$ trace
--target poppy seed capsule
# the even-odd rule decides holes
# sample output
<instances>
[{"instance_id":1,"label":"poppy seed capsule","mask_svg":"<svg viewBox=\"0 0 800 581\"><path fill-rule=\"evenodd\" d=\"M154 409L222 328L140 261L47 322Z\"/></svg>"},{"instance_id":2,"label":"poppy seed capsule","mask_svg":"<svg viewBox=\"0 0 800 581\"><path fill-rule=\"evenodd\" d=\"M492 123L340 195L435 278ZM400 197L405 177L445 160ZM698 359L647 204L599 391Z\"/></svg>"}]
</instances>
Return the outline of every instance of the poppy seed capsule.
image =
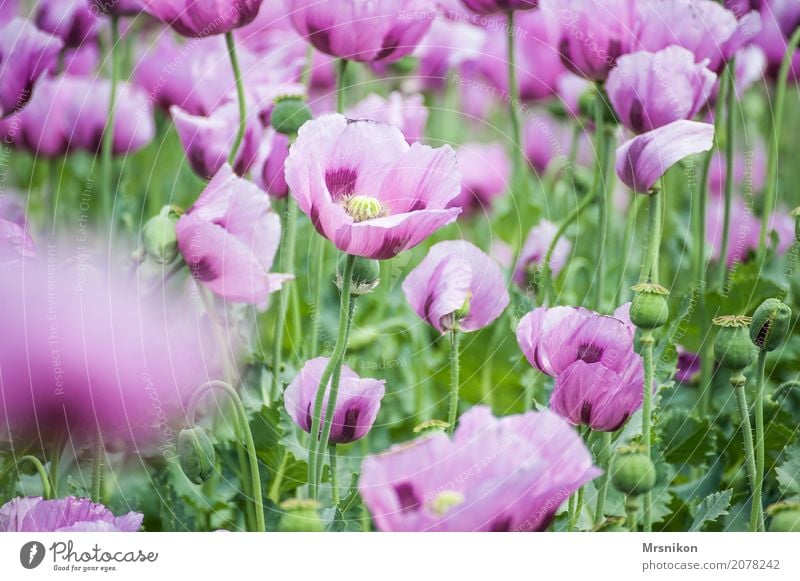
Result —
<instances>
[{"instance_id":1,"label":"poppy seed capsule","mask_svg":"<svg viewBox=\"0 0 800 581\"><path fill-rule=\"evenodd\" d=\"M655 284L646 283L637 285L633 287L635 294L631 305L630 314L630 319L633 324L642 329L655 329L661 327L668 321L669 315L669 309L666 297L669 293L665 288Z\"/></svg>"},{"instance_id":2,"label":"poppy seed capsule","mask_svg":"<svg viewBox=\"0 0 800 581\"><path fill-rule=\"evenodd\" d=\"M376 288L380 281L380 265L378 261L359 257L355 257L352 274L351 296L361 296L370 293ZM338 266L337 281L337 285L341 291L342 285L342 273L344 272L347 255L343 255Z\"/></svg>"},{"instance_id":3,"label":"poppy seed capsule","mask_svg":"<svg viewBox=\"0 0 800 581\"><path fill-rule=\"evenodd\" d=\"M788 333L792 315L791 310L787 305L777 299L771 298L764 301L755 312L750 327L750 337L753 343L760 349L767 351L773 351L784 341Z\"/></svg>"},{"instance_id":4,"label":"poppy seed capsule","mask_svg":"<svg viewBox=\"0 0 800 581\"><path fill-rule=\"evenodd\" d=\"M612 481L616 489L625 494L635 496L647 493L656 485L656 472L654 464L642 447L627 447L618 449L611 468Z\"/></svg>"},{"instance_id":5,"label":"poppy seed capsule","mask_svg":"<svg viewBox=\"0 0 800 581\"><path fill-rule=\"evenodd\" d=\"M778 504L768 508L767 513L772 516L769 528L769 532L800 532L800 503L792 502Z\"/></svg>"},{"instance_id":6,"label":"poppy seed capsule","mask_svg":"<svg viewBox=\"0 0 800 581\"><path fill-rule=\"evenodd\" d=\"M318 512L320 505L318 502L310 499L291 499L282 503L280 507L284 512L279 525L279 532L322 532L324 528Z\"/></svg>"},{"instance_id":7,"label":"poppy seed capsule","mask_svg":"<svg viewBox=\"0 0 800 581\"><path fill-rule=\"evenodd\" d=\"M732 316L714 318L714 324L721 327L714 344L714 357L724 367L732 371L741 371L750 365L754 358L754 352L753 345L750 339L747 327L751 321L748 317Z\"/></svg>"},{"instance_id":8,"label":"poppy seed capsule","mask_svg":"<svg viewBox=\"0 0 800 581\"><path fill-rule=\"evenodd\" d=\"M271 112L270 121L271 126L279 133L292 137L296 135L302 125L313 118L312 114L304 99L298 96L285 96L276 98L275 104Z\"/></svg>"},{"instance_id":9,"label":"poppy seed capsule","mask_svg":"<svg viewBox=\"0 0 800 581\"><path fill-rule=\"evenodd\" d=\"M173 206L165 206L157 215L149 219L145 224L142 231L142 243L147 254L156 262L162 264L169 264L175 259L179 252L176 229L179 214Z\"/></svg>"},{"instance_id":10,"label":"poppy seed capsule","mask_svg":"<svg viewBox=\"0 0 800 581\"><path fill-rule=\"evenodd\" d=\"M181 469L190 481L198 485L208 481L215 469L215 452L212 442L203 428L198 426L181 430L178 439L178 450Z\"/></svg>"}]
</instances>

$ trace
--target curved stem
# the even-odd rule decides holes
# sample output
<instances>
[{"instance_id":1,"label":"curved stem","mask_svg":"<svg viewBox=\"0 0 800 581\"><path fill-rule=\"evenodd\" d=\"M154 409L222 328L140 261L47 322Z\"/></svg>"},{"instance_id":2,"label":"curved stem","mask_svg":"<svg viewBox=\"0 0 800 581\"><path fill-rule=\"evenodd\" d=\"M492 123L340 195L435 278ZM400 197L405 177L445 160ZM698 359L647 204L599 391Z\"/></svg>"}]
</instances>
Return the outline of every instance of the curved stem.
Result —
<instances>
[{"instance_id":1,"label":"curved stem","mask_svg":"<svg viewBox=\"0 0 800 581\"><path fill-rule=\"evenodd\" d=\"M740 417L740 424L744 442L745 454L745 463L752 491L756 490L756 466L754 454L754 447L752 431L745 391L746 379L740 371L733 375L730 380L736 395ZM750 532L757 532L758 528L758 523L753 523L751 519L750 528Z\"/></svg>"},{"instance_id":2,"label":"curved stem","mask_svg":"<svg viewBox=\"0 0 800 581\"><path fill-rule=\"evenodd\" d=\"M112 15L110 20L111 26L111 67L110 94L106 122L101 145L101 164L102 190L100 194L103 219L110 233L113 229L113 210L114 200L116 196L111 194L113 189L112 180L112 172L114 137L117 95L119 80L120 69L118 44L120 36L119 29L119 17Z\"/></svg>"},{"instance_id":3,"label":"curved stem","mask_svg":"<svg viewBox=\"0 0 800 581\"><path fill-rule=\"evenodd\" d=\"M239 433L240 443L246 450L250 467L251 487L253 495L253 502L256 518L256 530L263 533L266 529L265 522L262 490L259 466L253 438L247 419L246 411L236 390L228 383L217 380L211 380L200 386L193 394L187 407L190 424L195 424L195 412L197 404L202 396L207 392L213 390L219 390L228 395L234 405L236 413L236 428Z\"/></svg>"},{"instance_id":4,"label":"curved stem","mask_svg":"<svg viewBox=\"0 0 800 581\"><path fill-rule=\"evenodd\" d=\"M21 464L27 461L33 465L39 476L41 481L43 492L43 496L45 500L53 498L51 484L48 475L41 462L35 457L31 455L24 455L17 461L17 465Z\"/></svg>"},{"instance_id":5,"label":"curved stem","mask_svg":"<svg viewBox=\"0 0 800 581\"><path fill-rule=\"evenodd\" d=\"M284 284L280 291L278 299L278 309L275 326L273 345L271 396L272 402L280 395L280 373L282 361L283 340L289 301L289 295L293 285ZM297 226L297 203L294 197L290 195L287 199L285 219L285 235L281 249L280 272L294 273L295 265L296 232Z\"/></svg>"},{"instance_id":6,"label":"curved stem","mask_svg":"<svg viewBox=\"0 0 800 581\"><path fill-rule=\"evenodd\" d=\"M235 140L228 158L228 163L234 168L237 156L246 132L246 122L247 116L245 91L234 38L232 31L225 34L226 44L235 80L236 85L239 115L239 124Z\"/></svg>"},{"instance_id":7,"label":"curved stem","mask_svg":"<svg viewBox=\"0 0 800 581\"><path fill-rule=\"evenodd\" d=\"M759 259L763 261L766 256L769 226L770 220L776 206L778 170L778 165L780 150L780 145L783 128L783 122L788 79L793 57L800 43L800 28L798 28L792 36L787 46L787 50L780 68L776 91L775 108L775 114L773 118L771 142L768 157L767 182L765 190L761 229L759 241Z\"/></svg>"},{"instance_id":8,"label":"curved stem","mask_svg":"<svg viewBox=\"0 0 800 581\"><path fill-rule=\"evenodd\" d=\"M601 447L599 455L600 464L603 468L604 472L600 479L597 495L597 500L595 512L595 524L598 525L603 522L605 515L604 513L608 487L610 479L610 471L612 432L602 432L601 437Z\"/></svg>"},{"instance_id":9,"label":"curved stem","mask_svg":"<svg viewBox=\"0 0 800 581\"><path fill-rule=\"evenodd\" d=\"M105 450L101 431L98 426L96 433L92 467L91 494L91 498L93 502L98 503L102 501L103 462L103 457Z\"/></svg>"},{"instance_id":10,"label":"curved stem","mask_svg":"<svg viewBox=\"0 0 800 581\"><path fill-rule=\"evenodd\" d=\"M726 119L725 144L726 172L724 214L720 255L718 267L719 271L719 284L720 288L724 287L727 274L727 260L729 245L731 213L733 194L734 168L734 151L735 133L734 112L737 101L735 85L733 80L735 67L735 59L731 59L727 66L724 81L728 85L727 92Z\"/></svg>"},{"instance_id":11,"label":"curved stem","mask_svg":"<svg viewBox=\"0 0 800 581\"><path fill-rule=\"evenodd\" d=\"M459 334L455 328L450 331L451 344L450 359L450 394L447 433L453 435L458 414L459 392Z\"/></svg>"},{"instance_id":12,"label":"curved stem","mask_svg":"<svg viewBox=\"0 0 800 581\"><path fill-rule=\"evenodd\" d=\"M334 508L338 507L340 499L339 487L338 470L337 455L336 444L329 444L329 453L331 474L332 496L333 504Z\"/></svg>"},{"instance_id":13,"label":"curved stem","mask_svg":"<svg viewBox=\"0 0 800 581\"><path fill-rule=\"evenodd\" d=\"M754 411L755 421L755 431L756 435L755 442L756 470L754 482L753 497L750 523L751 529L756 528L760 531L764 531L764 519L762 494L765 465L764 426L764 390L766 359L767 351L759 350L758 355L756 377L756 387Z\"/></svg>"}]
</instances>

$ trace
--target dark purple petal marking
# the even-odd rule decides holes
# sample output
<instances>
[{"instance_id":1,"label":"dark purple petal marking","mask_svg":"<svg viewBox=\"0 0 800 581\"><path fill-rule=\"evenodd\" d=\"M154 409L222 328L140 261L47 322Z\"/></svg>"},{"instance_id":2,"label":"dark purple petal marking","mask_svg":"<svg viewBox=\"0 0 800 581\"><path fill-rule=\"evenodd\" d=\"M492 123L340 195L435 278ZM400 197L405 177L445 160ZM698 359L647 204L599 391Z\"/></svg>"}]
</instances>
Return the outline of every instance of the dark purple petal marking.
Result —
<instances>
[{"instance_id":1,"label":"dark purple petal marking","mask_svg":"<svg viewBox=\"0 0 800 581\"><path fill-rule=\"evenodd\" d=\"M337 202L341 201L342 199L355 193L355 189L358 176L358 172L352 168L338 168L334 170L327 170L325 176L326 185L330 193L332 201Z\"/></svg>"},{"instance_id":2,"label":"dark purple petal marking","mask_svg":"<svg viewBox=\"0 0 800 581\"><path fill-rule=\"evenodd\" d=\"M511 516L504 516L494 521L489 528L489 532L511 532Z\"/></svg>"},{"instance_id":3,"label":"dark purple petal marking","mask_svg":"<svg viewBox=\"0 0 800 581\"><path fill-rule=\"evenodd\" d=\"M577 358L589 364L599 362L603 354L603 349L593 344L583 344L578 347L577 354Z\"/></svg>"},{"instance_id":4,"label":"dark purple petal marking","mask_svg":"<svg viewBox=\"0 0 800 581\"><path fill-rule=\"evenodd\" d=\"M319 50L324 53L331 54L331 40L329 31L327 27L320 28L315 25L308 23L307 25L309 42Z\"/></svg>"},{"instance_id":5,"label":"dark purple petal marking","mask_svg":"<svg viewBox=\"0 0 800 581\"><path fill-rule=\"evenodd\" d=\"M645 130L644 117L645 113L643 107L642 101L636 97L631 106L629 116L629 121L633 130L637 133L643 133Z\"/></svg>"},{"instance_id":6,"label":"dark purple petal marking","mask_svg":"<svg viewBox=\"0 0 800 581\"><path fill-rule=\"evenodd\" d=\"M582 424L589 426L591 425L591 420L593 409L592 404L588 401L584 401L581 408L580 415L580 419Z\"/></svg>"},{"instance_id":7,"label":"dark purple petal marking","mask_svg":"<svg viewBox=\"0 0 800 581\"><path fill-rule=\"evenodd\" d=\"M191 264L191 272L194 279L203 282L210 282L219 278L220 274L212 263L206 256Z\"/></svg>"},{"instance_id":8,"label":"dark purple petal marking","mask_svg":"<svg viewBox=\"0 0 800 581\"><path fill-rule=\"evenodd\" d=\"M394 486L394 491L396 495L402 511L405 512L413 512L418 510L421 505L421 501L416 494L412 484L408 482L404 482Z\"/></svg>"},{"instance_id":9,"label":"dark purple petal marking","mask_svg":"<svg viewBox=\"0 0 800 581\"><path fill-rule=\"evenodd\" d=\"M361 410L355 407L351 407L346 411L343 425L341 426L341 430L336 439L336 443L348 443L354 441L356 429L358 424L358 420Z\"/></svg>"}]
</instances>

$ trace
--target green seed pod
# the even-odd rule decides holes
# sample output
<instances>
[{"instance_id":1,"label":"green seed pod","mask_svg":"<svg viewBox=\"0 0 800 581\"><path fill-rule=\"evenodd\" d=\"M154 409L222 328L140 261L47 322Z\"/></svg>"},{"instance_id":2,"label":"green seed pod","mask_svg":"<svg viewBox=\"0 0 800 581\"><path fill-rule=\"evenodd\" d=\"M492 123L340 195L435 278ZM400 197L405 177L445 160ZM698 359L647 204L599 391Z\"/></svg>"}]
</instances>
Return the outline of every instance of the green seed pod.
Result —
<instances>
[{"instance_id":1,"label":"green seed pod","mask_svg":"<svg viewBox=\"0 0 800 581\"><path fill-rule=\"evenodd\" d=\"M203 428L199 426L192 428L183 429L178 436L178 450L181 469L191 482L198 485L208 481L215 469L215 452L212 442Z\"/></svg>"},{"instance_id":2,"label":"green seed pod","mask_svg":"<svg viewBox=\"0 0 800 581\"><path fill-rule=\"evenodd\" d=\"M177 256L179 252L176 231L176 225L181 213L173 206L167 205L157 215L149 219L145 224L142 231L142 239L145 252L156 262L162 264L170 264Z\"/></svg>"},{"instance_id":3,"label":"green seed pod","mask_svg":"<svg viewBox=\"0 0 800 581\"><path fill-rule=\"evenodd\" d=\"M791 309L785 304L777 299L771 298L764 301L755 312L750 327L750 337L753 343L760 349L767 351L774 351L785 339L788 333L791 321Z\"/></svg>"},{"instance_id":4,"label":"green seed pod","mask_svg":"<svg viewBox=\"0 0 800 581\"><path fill-rule=\"evenodd\" d=\"M356 257L354 263L352 277L351 291L350 292L351 296L360 296L368 294L374 290L380 282L380 263L375 260L368 259L361 257ZM341 291L342 285L342 274L345 269L345 262L348 255L343 255L340 259L338 267L337 278L337 285Z\"/></svg>"},{"instance_id":5,"label":"green seed pod","mask_svg":"<svg viewBox=\"0 0 800 581\"><path fill-rule=\"evenodd\" d=\"M393 72L402 75L408 75L416 71L419 63L418 58L410 55L408 55L392 63L390 67Z\"/></svg>"},{"instance_id":6,"label":"green seed pod","mask_svg":"<svg viewBox=\"0 0 800 581\"><path fill-rule=\"evenodd\" d=\"M449 425L449 423L441 420L432 419L430 420L426 420L412 429L415 434L427 435L445 432Z\"/></svg>"},{"instance_id":7,"label":"green seed pod","mask_svg":"<svg viewBox=\"0 0 800 581\"><path fill-rule=\"evenodd\" d=\"M296 135L302 125L313 118L312 114L305 101L301 96L283 96L276 99L275 104L271 113L270 122L271 126L279 133L292 137Z\"/></svg>"},{"instance_id":8,"label":"green seed pod","mask_svg":"<svg viewBox=\"0 0 800 581\"><path fill-rule=\"evenodd\" d=\"M612 481L616 489L625 494L636 496L649 492L656 484L656 470L654 464L643 448L632 446L620 448L617 452L611 467L611 473Z\"/></svg>"},{"instance_id":9,"label":"green seed pod","mask_svg":"<svg viewBox=\"0 0 800 581\"><path fill-rule=\"evenodd\" d=\"M279 532L322 532L324 529L319 513L320 504L316 501L308 499L291 499L281 503L280 507L284 512L279 524Z\"/></svg>"},{"instance_id":10,"label":"green seed pod","mask_svg":"<svg viewBox=\"0 0 800 581\"><path fill-rule=\"evenodd\" d=\"M663 287L659 285L650 283L636 284L632 289L635 293L630 310L631 323L642 329L655 329L661 327L668 321L669 315L669 309L667 301L668 291Z\"/></svg>"},{"instance_id":11,"label":"green seed pod","mask_svg":"<svg viewBox=\"0 0 800 581\"><path fill-rule=\"evenodd\" d=\"M770 532L800 532L800 503L794 502L784 502L772 506L767 509L767 513L771 518L769 529Z\"/></svg>"},{"instance_id":12,"label":"green seed pod","mask_svg":"<svg viewBox=\"0 0 800 581\"><path fill-rule=\"evenodd\" d=\"M724 367L732 371L741 371L751 364L754 358L754 348L749 336L748 329L750 318L739 316L725 316L714 319L713 323L720 327L714 345L714 357Z\"/></svg>"}]
</instances>

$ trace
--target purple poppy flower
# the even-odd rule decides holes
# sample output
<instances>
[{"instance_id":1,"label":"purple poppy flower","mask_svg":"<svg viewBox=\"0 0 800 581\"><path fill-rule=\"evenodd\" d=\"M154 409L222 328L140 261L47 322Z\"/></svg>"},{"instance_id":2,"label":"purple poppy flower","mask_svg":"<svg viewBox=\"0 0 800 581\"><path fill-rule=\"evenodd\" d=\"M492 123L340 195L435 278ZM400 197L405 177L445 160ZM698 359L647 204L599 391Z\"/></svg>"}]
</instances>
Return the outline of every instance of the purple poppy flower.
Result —
<instances>
[{"instance_id":1,"label":"purple poppy flower","mask_svg":"<svg viewBox=\"0 0 800 581\"><path fill-rule=\"evenodd\" d=\"M549 248L559 227L547 220L542 220L538 225L532 228L520 253L513 275L514 282L522 289L527 289L535 278L531 274L532 270L543 265ZM571 249L570 241L562 237L556 245L550 263L550 269L553 277L558 276L565 264Z\"/></svg>"},{"instance_id":2,"label":"purple poppy flower","mask_svg":"<svg viewBox=\"0 0 800 581\"><path fill-rule=\"evenodd\" d=\"M710 150L713 146L714 128L711 124L683 120L679 120L634 138L624 144L617 150L616 171L621 180L633 191L644 194L649 193L657 181L675 164L688 156Z\"/></svg>"},{"instance_id":3,"label":"purple poppy flower","mask_svg":"<svg viewBox=\"0 0 800 581\"><path fill-rule=\"evenodd\" d=\"M367 457L362 464L359 490L379 530L389 532L479 532L542 531L548 527L559 507L579 488L602 473L593 463L591 454L575 430L555 414L545 410L495 419L488 407L477 406L463 415L452 439L443 433L420 438L410 443L394 446L382 454Z\"/></svg>"},{"instance_id":4,"label":"purple poppy flower","mask_svg":"<svg viewBox=\"0 0 800 581\"><path fill-rule=\"evenodd\" d=\"M509 185L511 166L506 150L499 144L466 143L459 146L456 152L459 167L463 174L461 193L448 206L462 208L462 216L473 214L477 212L487 213L490 209L493 201L504 193Z\"/></svg>"},{"instance_id":5,"label":"purple poppy flower","mask_svg":"<svg viewBox=\"0 0 800 581\"><path fill-rule=\"evenodd\" d=\"M44 78L38 83L36 91L25 108L13 117L0 121L0 133L6 143L12 143L16 147L44 157L54 157L63 156L69 149L69 136L65 114L65 106L70 100L69 95L71 84L60 79Z\"/></svg>"},{"instance_id":6,"label":"purple poppy flower","mask_svg":"<svg viewBox=\"0 0 800 581\"><path fill-rule=\"evenodd\" d=\"M381 401L385 394L385 381L359 377L348 365L342 365L338 396L331 427L330 442L336 444L351 443L364 437L373 426L380 408ZM313 408L320 382L329 358L319 357L306 362L298 374L285 391L285 408L297 425L307 433L311 432ZM330 387L330 382L327 387L322 409L323 421L327 405Z\"/></svg>"},{"instance_id":7,"label":"purple poppy flower","mask_svg":"<svg viewBox=\"0 0 800 581\"><path fill-rule=\"evenodd\" d=\"M399 128L405 136L409 144L422 140L429 113L421 94L404 95L395 91L385 98L373 93L361 101L346 113L348 118L355 119L367 119L389 124Z\"/></svg>"},{"instance_id":8,"label":"purple poppy flower","mask_svg":"<svg viewBox=\"0 0 800 581\"><path fill-rule=\"evenodd\" d=\"M178 134L183 145L189 163L197 175L205 179L211 179L225 163L235 140L238 129L239 115L238 104L229 103L213 111L208 117L190 115L174 105L170 110ZM245 135L234 164L234 171L240 176L246 174L253 166L256 160L263 134L259 120L248 117Z\"/></svg>"},{"instance_id":9,"label":"purple poppy flower","mask_svg":"<svg viewBox=\"0 0 800 581\"><path fill-rule=\"evenodd\" d=\"M453 329L468 332L479 330L489 325L502 314L510 301L500 267L477 247L467 241L445 241L433 245L424 260L408 274L402 285L407 300L417 315L440 332L445 333ZM466 315L457 315L462 311L466 311Z\"/></svg>"},{"instance_id":10,"label":"purple poppy flower","mask_svg":"<svg viewBox=\"0 0 800 581\"><path fill-rule=\"evenodd\" d=\"M262 143L259 155L259 159L256 163L256 168L260 167L261 171L256 174L255 179L256 183L273 198L286 198L290 192L285 180L284 169L285 161L289 154L289 138L285 135L277 133L270 128L266 128L266 137Z\"/></svg>"},{"instance_id":11,"label":"purple poppy flower","mask_svg":"<svg viewBox=\"0 0 800 581\"><path fill-rule=\"evenodd\" d=\"M100 61L99 49L97 43L85 43L79 47L73 48L66 48L62 51L61 58L50 68L49 72L50 76L56 77L62 74L76 76L91 76L95 74L98 68Z\"/></svg>"},{"instance_id":12,"label":"purple poppy flower","mask_svg":"<svg viewBox=\"0 0 800 581\"><path fill-rule=\"evenodd\" d=\"M224 34L250 23L255 19L263 0L142 0L143 8L148 13L172 27L175 31L184 36L198 38Z\"/></svg>"},{"instance_id":13,"label":"purple poppy flower","mask_svg":"<svg viewBox=\"0 0 800 581\"><path fill-rule=\"evenodd\" d=\"M62 499L44 500L40 497L27 497L15 498L0 507L0 532L137 532L141 527L144 515L132 511L117 518L109 509L86 498L78 498L69 496Z\"/></svg>"},{"instance_id":14,"label":"purple poppy flower","mask_svg":"<svg viewBox=\"0 0 800 581\"><path fill-rule=\"evenodd\" d=\"M37 30L29 21L19 18L15 18L0 29L0 118L5 117L23 108L32 96L32 90L39 78L47 72L56 60L63 45L58 38Z\"/></svg>"},{"instance_id":15,"label":"purple poppy flower","mask_svg":"<svg viewBox=\"0 0 800 581\"><path fill-rule=\"evenodd\" d=\"M688 385L694 383L701 369L701 360L699 354L688 351L681 346L678 346L678 351L677 370L675 378L678 382Z\"/></svg>"},{"instance_id":16,"label":"purple poppy flower","mask_svg":"<svg viewBox=\"0 0 800 581\"><path fill-rule=\"evenodd\" d=\"M37 27L62 39L65 47L74 48L93 40L97 33L98 20L88 4L86 0L40 0L35 15L35 22Z\"/></svg>"},{"instance_id":17,"label":"purple poppy flower","mask_svg":"<svg viewBox=\"0 0 800 581\"><path fill-rule=\"evenodd\" d=\"M462 0L463 4L468 8L478 14L504 14L511 11L524 10L530 10L535 8L539 5L539 0Z\"/></svg>"},{"instance_id":18,"label":"purple poppy flower","mask_svg":"<svg viewBox=\"0 0 800 581\"><path fill-rule=\"evenodd\" d=\"M143 12L143 4L144 0L88 0L89 5L95 14L121 16L133 16Z\"/></svg>"},{"instance_id":19,"label":"purple poppy flower","mask_svg":"<svg viewBox=\"0 0 800 581\"><path fill-rule=\"evenodd\" d=\"M291 20L297 32L311 43L317 50L335 57L364 62L379 61L393 62L411 53L428 30L436 14L433 2L429 0L385 0L381 2L363 2L359 0L336 0L325 2L317 0L294 0L291 5Z\"/></svg>"},{"instance_id":20,"label":"purple poppy flower","mask_svg":"<svg viewBox=\"0 0 800 581\"><path fill-rule=\"evenodd\" d=\"M0 27L1 27L19 15L19 0L0 0Z\"/></svg>"},{"instance_id":21,"label":"purple poppy flower","mask_svg":"<svg viewBox=\"0 0 800 581\"><path fill-rule=\"evenodd\" d=\"M269 294L280 289L283 283L293 278L289 275L270 273L281 236L280 218L271 209L269 199L256 185L235 175L228 164L224 164L191 208L179 219L176 227L179 249L195 280L226 300L264 306Z\"/></svg>"},{"instance_id":22,"label":"purple poppy flower","mask_svg":"<svg viewBox=\"0 0 800 581\"><path fill-rule=\"evenodd\" d=\"M318 232L333 242L338 249L349 254L376 259L387 259L415 246L438 229L454 221L461 210L446 207L460 192L461 175L457 167L455 152L448 145L436 149L416 143L409 146L400 130L389 125L365 120L349 120L337 113L320 117L303 125L286 161L285 174L292 195L296 197L301 210L308 215Z\"/></svg>"},{"instance_id":23,"label":"purple poppy flower","mask_svg":"<svg viewBox=\"0 0 800 581\"><path fill-rule=\"evenodd\" d=\"M541 175L545 173L554 161L559 161L563 164L567 163L568 153L571 148L571 142L573 138L572 130L565 127L546 113L537 113L525 124L524 133L524 151L529 162L536 172ZM580 136L585 139L585 133Z\"/></svg>"},{"instance_id":24,"label":"purple poppy flower","mask_svg":"<svg viewBox=\"0 0 800 581\"><path fill-rule=\"evenodd\" d=\"M642 133L661 127L674 121L692 119L705 105L716 81L716 75L706 68L703 63L696 64L692 53L680 46L672 46L655 53L638 52L622 56L617 60L617 66L608 76L606 87L609 98L622 123L636 133Z\"/></svg>"},{"instance_id":25,"label":"purple poppy flower","mask_svg":"<svg viewBox=\"0 0 800 581\"><path fill-rule=\"evenodd\" d=\"M760 8L762 27L753 42L765 52L768 64L768 74L774 78L777 74L788 49L788 41L800 22L800 3L795 0L764 0ZM800 54L796 53L793 58L790 78L797 79L800 75Z\"/></svg>"},{"instance_id":26,"label":"purple poppy flower","mask_svg":"<svg viewBox=\"0 0 800 581\"><path fill-rule=\"evenodd\" d=\"M757 141L752 148L744 152L740 151L734 153L733 173L734 191L741 191L751 195L761 192L766 182L767 164L765 147L763 143ZM713 154L709 176L709 192L713 195L718 196L724 193L726 183L727 163L725 155L720 152Z\"/></svg>"},{"instance_id":27,"label":"purple poppy flower","mask_svg":"<svg viewBox=\"0 0 800 581\"><path fill-rule=\"evenodd\" d=\"M561 26L560 54L565 66L574 72L591 80L604 80L615 65L619 57L632 51L637 47L638 11L638 0L567 0L564 7L557 10L556 14Z\"/></svg>"},{"instance_id":28,"label":"purple poppy flower","mask_svg":"<svg viewBox=\"0 0 800 581\"><path fill-rule=\"evenodd\" d=\"M575 425L586 425L597 431L617 431L642 404L643 367L641 357L635 353L633 345L635 328L629 321L626 307L620 307L613 317L600 315L584 308L564 307L545 308L541 306L522 318L517 329L518 343L529 362L540 371L556 379L550 402L551 409Z\"/></svg>"}]
</instances>

